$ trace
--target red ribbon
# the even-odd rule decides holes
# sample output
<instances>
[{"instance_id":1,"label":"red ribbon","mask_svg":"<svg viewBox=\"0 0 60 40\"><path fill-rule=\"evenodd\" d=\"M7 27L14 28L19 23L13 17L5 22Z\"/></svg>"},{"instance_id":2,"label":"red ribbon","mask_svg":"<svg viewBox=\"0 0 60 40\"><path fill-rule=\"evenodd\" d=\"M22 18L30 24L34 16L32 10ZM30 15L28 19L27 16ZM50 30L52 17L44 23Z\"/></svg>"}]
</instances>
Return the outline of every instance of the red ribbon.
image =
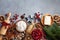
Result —
<instances>
[{"instance_id":1,"label":"red ribbon","mask_svg":"<svg viewBox=\"0 0 60 40\"><path fill-rule=\"evenodd\" d=\"M9 28L10 26L10 24L5 22L2 22L2 26L4 26Z\"/></svg>"}]
</instances>

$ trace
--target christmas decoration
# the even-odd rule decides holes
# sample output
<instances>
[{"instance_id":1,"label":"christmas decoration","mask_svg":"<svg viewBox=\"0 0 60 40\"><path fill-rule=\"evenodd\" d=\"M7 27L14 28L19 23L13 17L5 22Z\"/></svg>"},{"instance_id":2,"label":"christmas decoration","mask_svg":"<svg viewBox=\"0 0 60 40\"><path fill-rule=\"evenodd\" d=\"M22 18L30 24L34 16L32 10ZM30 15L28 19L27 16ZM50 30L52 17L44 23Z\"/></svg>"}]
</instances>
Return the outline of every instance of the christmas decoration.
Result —
<instances>
[{"instance_id":1,"label":"christmas decoration","mask_svg":"<svg viewBox=\"0 0 60 40\"><path fill-rule=\"evenodd\" d=\"M34 19L35 17L35 22L38 21L40 21L40 12L36 13L35 12Z\"/></svg>"},{"instance_id":2,"label":"christmas decoration","mask_svg":"<svg viewBox=\"0 0 60 40\"><path fill-rule=\"evenodd\" d=\"M17 20L19 16L20 15L16 14L12 17L16 20Z\"/></svg>"},{"instance_id":3,"label":"christmas decoration","mask_svg":"<svg viewBox=\"0 0 60 40\"><path fill-rule=\"evenodd\" d=\"M14 14L12 18L10 18L10 20L12 23L16 21L18 19L19 15L18 14Z\"/></svg>"},{"instance_id":4,"label":"christmas decoration","mask_svg":"<svg viewBox=\"0 0 60 40\"><path fill-rule=\"evenodd\" d=\"M35 18L37 19L41 18L40 17L39 11L37 15L37 13L35 13Z\"/></svg>"},{"instance_id":5,"label":"christmas decoration","mask_svg":"<svg viewBox=\"0 0 60 40\"><path fill-rule=\"evenodd\" d=\"M30 15L28 17L28 23L31 23L33 19L33 17L34 16Z\"/></svg>"},{"instance_id":6,"label":"christmas decoration","mask_svg":"<svg viewBox=\"0 0 60 40\"><path fill-rule=\"evenodd\" d=\"M19 17L22 19L26 18L25 17L25 13Z\"/></svg>"},{"instance_id":7,"label":"christmas decoration","mask_svg":"<svg viewBox=\"0 0 60 40\"><path fill-rule=\"evenodd\" d=\"M25 20L28 21L28 19L29 18L25 17Z\"/></svg>"},{"instance_id":8,"label":"christmas decoration","mask_svg":"<svg viewBox=\"0 0 60 40\"><path fill-rule=\"evenodd\" d=\"M28 16L30 17L28 18L33 19L33 16L31 15Z\"/></svg>"},{"instance_id":9,"label":"christmas decoration","mask_svg":"<svg viewBox=\"0 0 60 40\"><path fill-rule=\"evenodd\" d=\"M7 29L9 28L10 24L10 19L9 21L11 14L12 13L8 13L7 16L7 17L4 21L3 23L2 21L2 27L0 31L0 34L5 35L6 35Z\"/></svg>"}]
</instances>

